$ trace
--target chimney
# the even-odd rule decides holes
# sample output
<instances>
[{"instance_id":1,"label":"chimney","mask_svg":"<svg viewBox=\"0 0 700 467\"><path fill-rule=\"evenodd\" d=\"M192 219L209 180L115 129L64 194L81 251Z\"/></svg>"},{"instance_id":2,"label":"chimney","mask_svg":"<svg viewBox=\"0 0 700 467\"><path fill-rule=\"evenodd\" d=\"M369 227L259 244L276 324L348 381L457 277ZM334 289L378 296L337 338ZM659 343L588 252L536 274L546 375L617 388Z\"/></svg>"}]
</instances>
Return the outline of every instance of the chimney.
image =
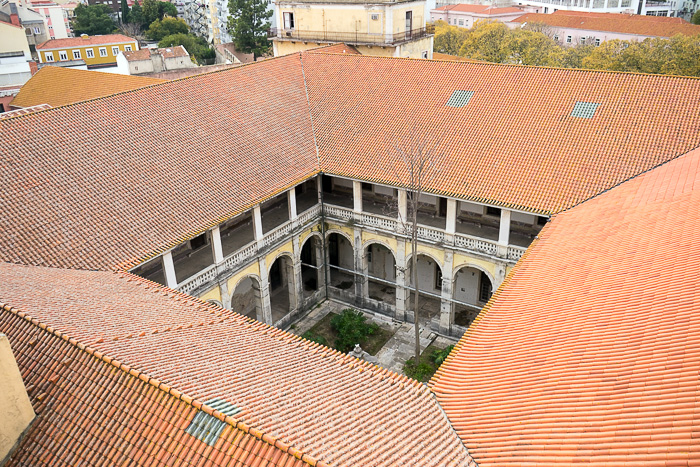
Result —
<instances>
[{"instance_id":1,"label":"chimney","mask_svg":"<svg viewBox=\"0 0 700 467\"><path fill-rule=\"evenodd\" d=\"M83 39L89 39L89 36L86 34L81 34L80 38L81 37Z\"/></svg>"},{"instance_id":2,"label":"chimney","mask_svg":"<svg viewBox=\"0 0 700 467\"><path fill-rule=\"evenodd\" d=\"M0 334L0 376L0 417L1 422L0 427L0 465L4 465L9 456L18 444L22 436L28 428L35 416L33 409L25 388L21 375L8 340L4 334Z\"/></svg>"},{"instance_id":3,"label":"chimney","mask_svg":"<svg viewBox=\"0 0 700 467\"><path fill-rule=\"evenodd\" d=\"M21 27L21 26L18 14L16 13L12 13L10 16L10 23L16 26Z\"/></svg>"},{"instance_id":4,"label":"chimney","mask_svg":"<svg viewBox=\"0 0 700 467\"><path fill-rule=\"evenodd\" d=\"M29 61L28 64L29 62L30 71L32 76L37 73L38 69L38 65L36 61Z\"/></svg>"}]
</instances>

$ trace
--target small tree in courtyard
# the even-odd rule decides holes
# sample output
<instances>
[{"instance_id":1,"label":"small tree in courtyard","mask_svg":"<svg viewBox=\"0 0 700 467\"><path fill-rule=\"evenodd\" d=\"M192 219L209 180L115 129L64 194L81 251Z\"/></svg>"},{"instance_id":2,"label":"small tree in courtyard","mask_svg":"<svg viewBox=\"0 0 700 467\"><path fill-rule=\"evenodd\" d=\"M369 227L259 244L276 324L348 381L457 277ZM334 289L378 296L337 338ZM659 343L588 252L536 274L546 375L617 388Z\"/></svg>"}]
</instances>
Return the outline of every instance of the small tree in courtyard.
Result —
<instances>
[{"instance_id":1,"label":"small tree in courtyard","mask_svg":"<svg viewBox=\"0 0 700 467\"><path fill-rule=\"evenodd\" d=\"M417 272L417 256L418 252L417 231L417 217L420 206L420 198L425 189L440 171L437 164L438 160L433 146L413 135L395 147L396 161L394 168L394 173L399 184L405 187L407 193L406 212L402 213L400 208L398 214L398 219L405 233L410 233L411 255L411 261L407 268L413 285L411 288L414 294L413 302L415 339L415 361L420 362L419 296L419 292ZM413 131L414 135L419 133Z\"/></svg>"}]
</instances>

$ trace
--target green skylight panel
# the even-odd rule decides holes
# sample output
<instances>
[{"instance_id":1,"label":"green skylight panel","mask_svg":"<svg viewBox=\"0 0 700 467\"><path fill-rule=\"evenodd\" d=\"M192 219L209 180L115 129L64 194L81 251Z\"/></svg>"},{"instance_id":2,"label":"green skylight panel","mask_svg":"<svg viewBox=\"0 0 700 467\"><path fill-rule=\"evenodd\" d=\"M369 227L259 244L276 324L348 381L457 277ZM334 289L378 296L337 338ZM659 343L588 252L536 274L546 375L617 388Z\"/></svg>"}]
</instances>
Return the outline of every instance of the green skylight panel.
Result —
<instances>
[{"instance_id":1,"label":"green skylight panel","mask_svg":"<svg viewBox=\"0 0 700 467\"><path fill-rule=\"evenodd\" d=\"M187 433L193 436L211 446L215 444L226 424L217 418L207 414L200 410L185 431ZM225 400L216 398L205 402L206 405L228 416L233 416L241 410Z\"/></svg>"},{"instance_id":2,"label":"green skylight panel","mask_svg":"<svg viewBox=\"0 0 700 467\"><path fill-rule=\"evenodd\" d=\"M584 118L588 119L593 118L596 110L600 104L598 103L577 101L571 113L571 117Z\"/></svg>"},{"instance_id":3,"label":"green skylight panel","mask_svg":"<svg viewBox=\"0 0 700 467\"><path fill-rule=\"evenodd\" d=\"M467 105L474 94L474 91L455 90L450 97L446 103L446 106L456 108L464 107Z\"/></svg>"}]
</instances>

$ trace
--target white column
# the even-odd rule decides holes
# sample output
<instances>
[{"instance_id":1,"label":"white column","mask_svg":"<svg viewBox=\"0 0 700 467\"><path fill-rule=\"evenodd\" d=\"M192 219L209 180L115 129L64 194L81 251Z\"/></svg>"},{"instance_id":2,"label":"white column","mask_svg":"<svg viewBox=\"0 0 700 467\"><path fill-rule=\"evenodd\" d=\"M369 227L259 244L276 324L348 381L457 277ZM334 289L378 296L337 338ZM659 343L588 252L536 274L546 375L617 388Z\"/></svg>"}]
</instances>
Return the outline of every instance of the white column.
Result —
<instances>
[{"instance_id":1,"label":"white column","mask_svg":"<svg viewBox=\"0 0 700 467\"><path fill-rule=\"evenodd\" d=\"M223 253L221 241L220 230L219 226L215 226L211 231L211 236L213 252L214 260L216 264L222 263L224 258Z\"/></svg>"},{"instance_id":2,"label":"white column","mask_svg":"<svg viewBox=\"0 0 700 467\"><path fill-rule=\"evenodd\" d=\"M406 242L401 238L397 238L396 265L396 292L395 319L401 321L405 321L406 301L409 295L406 286L407 282L406 277Z\"/></svg>"},{"instance_id":3,"label":"white column","mask_svg":"<svg viewBox=\"0 0 700 467\"><path fill-rule=\"evenodd\" d=\"M451 300L453 296L453 282L452 278L453 260L453 254L451 250L447 249L445 251L445 261L443 265L443 274L441 294L441 308L439 320L439 332L444 335L450 335L453 318L454 308Z\"/></svg>"},{"instance_id":4,"label":"white column","mask_svg":"<svg viewBox=\"0 0 700 467\"><path fill-rule=\"evenodd\" d=\"M502 245L507 246L509 243L510 228L511 210L501 209L500 225L499 230L499 238L498 243Z\"/></svg>"},{"instance_id":5,"label":"white column","mask_svg":"<svg viewBox=\"0 0 700 467\"><path fill-rule=\"evenodd\" d=\"M297 208L296 204L295 187L287 191L288 198L289 216L290 221L294 221L297 217Z\"/></svg>"},{"instance_id":6,"label":"white column","mask_svg":"<svg viewBox=\"0 0 700 467\"><path fill-rule=\"evenodd\" d=\"M364 277L363 273L364 269L364 256L362 246L362 239L361 230L359 227L355 226L353 230L354 234L354 242L353 246L354 250L354 266L353 268L355 272L353 279L355 284L355 300L357 306L364 306L365 288Z\"/></svg>"},{"instance_id":7,"label":"white column","mask_svg":"<svg viewBox=\"0 0 700 467\"><path fill-rule=\"evenodd\" d=\"M261 213L261 207L259 204L254 207L253 211L253 215L254 235L255 239L258 243L262 240L263 236L262 222Z\"/></svg>"},{"instance_id":8,"label":"white column","mask_svg":"<svg viewBox=\"0 0 700 467\"><path fill-rule=\"evenodd\" d=\"M166 285L167 286L174 289L177 288L177 284L178 284L175 272L174 264L171 250L162 255L162 262Z\"/></svg>"},{"instance_id":9,"label":"white column","mask_svg":"<svg viewBox=\"0 0 700 467\"><path fill-rule=\"evenodd\" d=\"M262 256L259 260L259 271L261 280L260 287L260 298L262 307L261 314L263 316L258 316L257 320L270 325L274 324L272 321L270 297L269 278L265 258Z\"/></svg>"},{"instance_id":10,"label":"white column","mask_svg":"<svg viewBox=\"0 0 700 467\"><path fill-rule=\"evenodd\" d=\"M362 212L362 186L361 182L357 181L353 181L353 190L354 210L357 214Z\"/></svg>"},{"instance_id":11,"label":"white column","mask_svg":"<svg viewBox=\"0 0 700 467\"><path fill-rule=\"evenodd\" d=\"M398 212L399 218L402 222L406 223L408 221L407 216L407 191L404 189L398 189Z\"/></svg>"},{"instance_id":12,"label":"white column","mask_svg":"<svg viewBox=\"0 0 700 467\"><path fill-rule=\"evenodd\" d=\"M446 227L446 232L449 234L454 234L456 229L457 202L456 200L452 199L447 199L447 204Z\"/></svg>"}]
</instances>

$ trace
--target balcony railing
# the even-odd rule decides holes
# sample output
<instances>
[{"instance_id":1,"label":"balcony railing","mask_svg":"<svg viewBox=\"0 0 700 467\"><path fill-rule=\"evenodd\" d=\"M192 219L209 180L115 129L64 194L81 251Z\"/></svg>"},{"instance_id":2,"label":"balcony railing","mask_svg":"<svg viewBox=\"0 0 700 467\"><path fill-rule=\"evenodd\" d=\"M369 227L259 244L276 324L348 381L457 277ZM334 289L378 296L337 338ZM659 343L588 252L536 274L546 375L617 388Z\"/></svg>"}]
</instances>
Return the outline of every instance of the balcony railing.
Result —
<instances>
[{"instance_id":1,"label":"balcony railing","mask_svg":"<svg viewBox=\"0 0 700 467\"><path fill-rule=\"evenodd\" d=\"M268 37L289 40L304 41L315 42L340 42L352 44L391 45L398 43L406 42L426 37L434 33L434 28L430 25L423 28L415 29L394 34L373 34L360 32L313 31L294 29L281 29L273 28L268 31Z\"/></svg>"},{"instance_id":2,"label":"balcony railing","mask_svg":"<svg viewBox=\"0 0 700 467\"><path fill-rule=\"evenodd\" d=\"M474 251L493 256L499 256L499 244L492 240L459 233L452 234L451 240L446 231L437 228L420 225L417 228L417 235L419 239ZM363 212L359 218L354 216L353 210L337 206L324 205L324 209L326 217L346 222L359 220L363 226L372 227L392 233L403 233L403 228L396 219L384 216ZM527 249L510 244L505 252L505 258L516 262ZM409 235L410 229L404 233Z\"/></svg>"},{"instance_id":3,"label":"balcony railing","mask_svg":"<svg viewBox=\"0 0 700 467\"><path fill-rule=\"evenodd\" d=\"M321 205L316 205L301 214L293 221L288 221L268 233L259 241L253 241L242 247L226 257L221 263L212 265L191 276L178 284L178 290L185 293L192 293L195 289L216 279L220 274L234 270L239 266L257 255L262 250L274 244L286 240L287 235L291 234L294 229L315 221L321 216ZM455 233L451 237L442 229L420 225L417 229L417 235L420 239L445 245L449 245L493 256L499 256L499 246L497 242L487 239L459 233ZM359 216L355 216L353 210L337 206L325 205L324 212L327 217L344 222L359 222L364 226L378 229L392 234L403 233L408 234L397 220L389 217L364 212ZM526 249L519 246L509 245L504 256L509 260L518 261Z\"/></svg>"},{"instance_id":4,"label":"balcony railing","mask_svg":"<svg viewBox=\"0 0 700 467\"><path fill-rule=\"evenodd\" d=\"M225 257L221 263L211 265L179 283L178 288L181 292L188 293L213 280L221 274L227 271L231 271L247 260L256 256L259 250L257 241L253 241L242 247ZM260 241L260 249L264 249L273 244L285 239L287 235L291 234L294 228L303 226L319 218L321 214L321 205L315 205L299 215L294 221L289 221L279 226L262 237Z\"/></svg>"}]
</instances>

